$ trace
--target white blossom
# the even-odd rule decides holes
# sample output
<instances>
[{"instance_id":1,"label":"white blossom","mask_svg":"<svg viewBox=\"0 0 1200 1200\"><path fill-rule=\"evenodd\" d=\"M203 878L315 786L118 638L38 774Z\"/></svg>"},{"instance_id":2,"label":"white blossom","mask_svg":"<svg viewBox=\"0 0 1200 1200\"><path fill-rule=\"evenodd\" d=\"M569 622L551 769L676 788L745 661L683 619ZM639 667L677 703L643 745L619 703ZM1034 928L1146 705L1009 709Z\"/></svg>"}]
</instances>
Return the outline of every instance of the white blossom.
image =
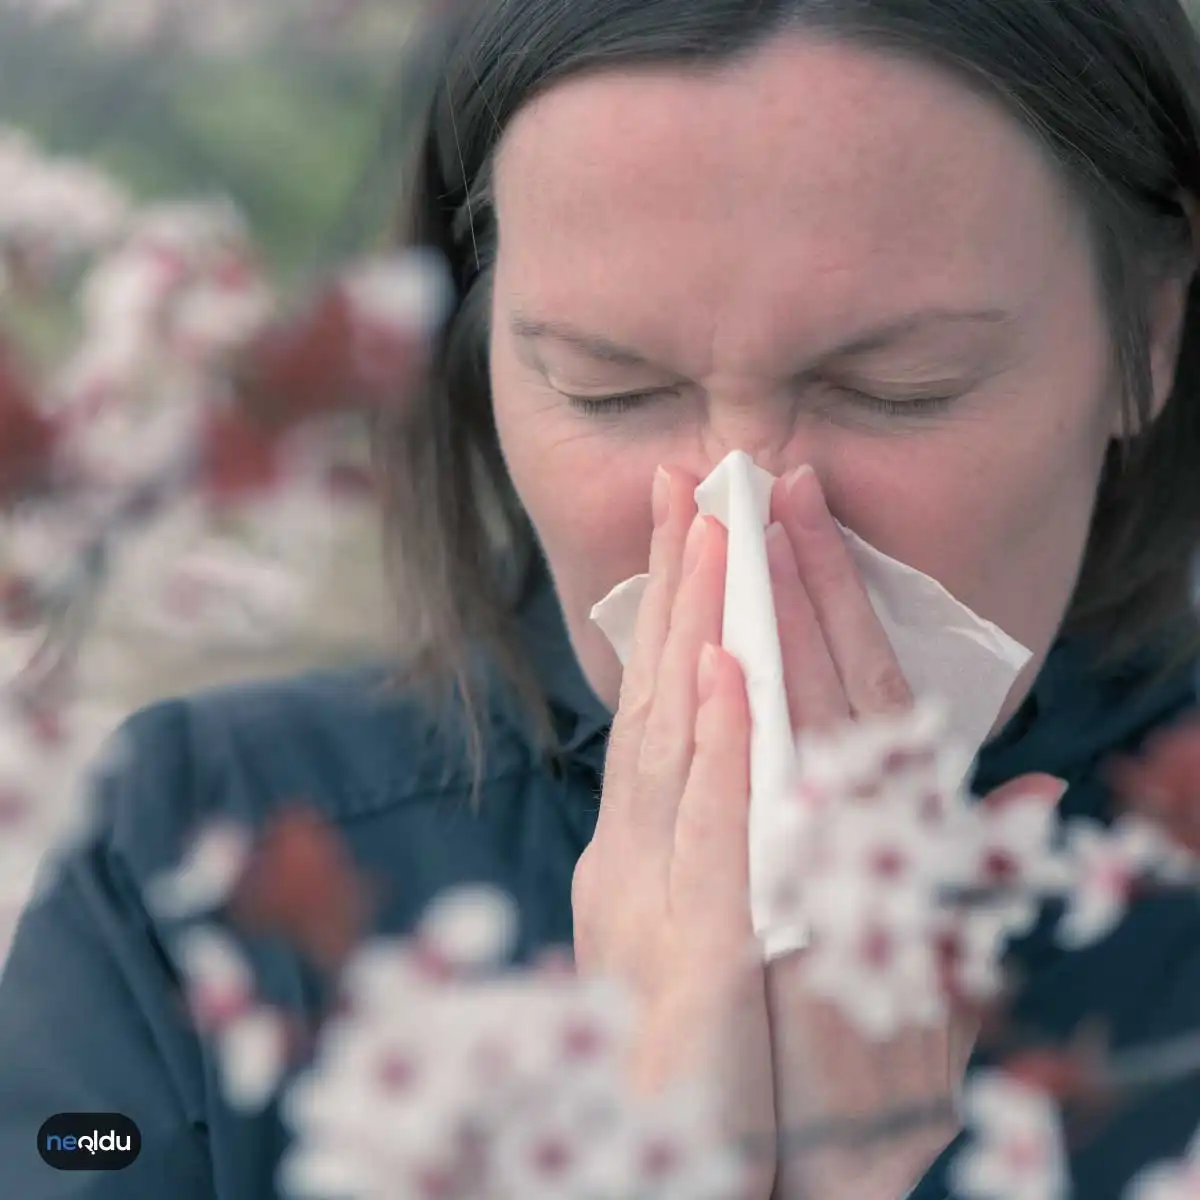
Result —
<instances>
[{"instance_id":1,"label":"white blossom","mask_svg":"<svg viewBox=\"0 0 1200 1200\"><path fill-rule=\"evenodd\" d=\"M160 918L170 919L193 916L224 903L248 865L252 844L252 833L243 823L227 819L214 819L205 823L191 841L181 864L153 879L146 887L147 902Z\"/></svg>"},{"instance_id":2,"label":"white blossom","mask_svg":"<svg viewBox=\"0 0 1200 1200\"><path fill-rule=\"evenodd\" d=\"M343 283L352 306L371 324L383 330L393 330L401 335L428 334L440 327L453 301L453 285L443 256L427 248L417 247L390 258L375 258L348 269L343 275Z\"/></svg>"},{"instance_id":3,"label":"white blossom","mask_svg":"<svg viewBox=\"0 0 1200 1200\"><path fill-rule=\"evenodd\" d=\"M91 251L102 247L120 235L132 212L131 200L114 181L84 162L44 154L24 132L11 127L0 127L0 242L27 246L59 255Z\"/></svg>"},{"instance_id":4,"label":"white blossom","mask_svg":"<svg viewBox=\"0 0 1200 1200\"><path fill-rule=\"evenodd\" d=\"M155 405L110 404L86 419L66 424L59 445L59 460L76 478L81 494L95 497L111 509L135 491L173 474L181 475L189 469L200 429L200 409L196 398L187 387L161 397ZM165 386L165 374L158 379Z\"/></svg>"},{"instance_id":5,"label":"white blossom","mask_svg":"<svg viewBox=\"0 0 1200 1200\"><path fill-rule=\"evenodd\" d=\"M436 897L423 914L418 934L451 964L463 966L491 965L500 961L514 946L517 929L517 910L510 897L498 888L480 885L451 889Z\"/></svg>"},{"instance_id":6,"label":"white blossom","mask_svg":"<svg viewBox=\"0 0 1200 1200\"><path fill-rule=\"evenodd\" d=\"M960 1151L949 1166L951 1189L966 1200L1060 1200L1068 1195L1069 1181L1059 1115L1049 1096L1001 1072L988 1071L969 1078L962 1093L965 1118L973 1136L965 1148Z\"/></svg>"},{"instance_id":7,"label":"white blossom","mask_svg":"<svg viewBox=\"0 0 1200 1200\"><path fill-rule=\"evenodd\" d=\"M1196 1200L1200 1195L1200 1162L1183 1160L1177 1162L1159 1163L1140 1172L1125 1191L1125 1200Z\"/></svg>"},{"instance_id":8,"label":"white blossom","mask_svg":"<svg viewBox=\"0 0 1200 1200\"><path fill-rule=\"evenodd\" d=\"M919 704L905 714L858 721L799 739L793 793L779 810L768 840L774 915L806 927L809 936L810 986L842 1007L871 1037L888 1037L905 1024L939 1021L951 994L986 1002L1003 984L1000 960L1009 938L1027 933L1049 898L1067 901L1056 935L1067 948L1079 949L1111 933L1144 881L1179 882L1194 879L1194 863L1158 826L1128 814L1109 827L1083 819L1060 824L1055 808L1039 793L974 800L961 788L961 756L945 740L945 718L937 705Z\"/></svg>"},{"instance_id":9,"label":"white blossom","mask_svg":"<svg viewBox=\"0 0 1200 1200\"><path fill-rule=\"evenodd\" d=\"M1189 1146L1179 1159L1153 1163L1138 1173L1124 1192L1124 1200L1196 1200L1200 1195L1200 1130L1197 1130Z\"/></svg>"},{"instance_id":10,"label":"white blossom","mask_svg":"<svg viewBox=\"0 0 1200 1200\"><path fill-rule=\"evenodd\" d=\"M794 790L771 837L777 913L791 913L810 933L808 986L840 1007L870 1037L889 1038L906 1025L933 1025L945 1020L950 991L986 1000L1001 987L1000 957L1007 934L1028 924L1042 890L1060 881L1046 806L1018 800L998 811L974 801L960 788L961 760L957 750L945 741L945 716L937 705L923 704L904 714L861 721L799 740Z\"/></svg>"},{"instance_id":11,"label":"white blossom","mask_svg":"<svg viewBox=\"0 0 1200 1200\"><path fill-rule=\"evenodd\" d=\"M50 391L50 404L69 421L70 436L64 452L76 471L114 487L127 480L134 446L140 449L155 438L166 422L191 419L197 404L209 404L216 380L207 377L223 357L255 335L275 312L276 299L250 261L248 235L236 210L225 201L159 206L136 215L122 244L95 264L80 288L83 333L79 344L57 372ZM150 455L138 469L144 475L160 468L161 459Z\"/></svg>"},{"instance_id":12,"label":"white blossom","mask_svg":"<svg viewBox=\"0 0 1200 1200\"><path fill-rule=\"evenodd\" d=\"M160 253L150 253L140 249L132 241L123 248L115 250L97 261L81 284L79 295L80 310L86 329L98 335L113 336L128 330L146 338L155 327L173 290L181 285L185 278L183 260Z\"/></svg>"},{"instance_id":13,"label":"white blossom","mask_svg":"<svg viewBox=\"0 0 1200 1200\"><path fill-rule=\"evenodd\" d=\"M801 790L824 792L869 802L885 794L936 795L955 790L958 755L947 742L945 714L941 705L931 701L922 701L903 712L843 724L818 734L805 734L798 740L797 751Z\"/></svg>"},{"instance_id":14,"label":"white blossom","mask_svg":"<svg viewBox=\"0 0 1200 1200\"><path fill-rule=\"evenodd\" d=\"M702 1089L684 1084L664 1094L652 1104L623 1097L624 1102L602 1137L592 1137L590 1162L592 1186L586 1195L647 1197L656 1200L727 1200L742 1196L747 1179L744 1161L732 1152L712 1153L701 1139L716 1123L715 1113L709 1106L712 1097Z\"/></svg>"},{"instance_id":15,"label":"white blossom","mask_svg":"<svg viewBox=\"0 0 1200 1200\"><path fill-rule=\"evenodd\" d=\"M947 1010L937 956L929 931L904 923L890 921L885 906L870 912L860 909L858 921L825 938L818 933L807 951L809 962L804 978L811 991L834 1002L868 1037L887 1041L906 1026L934 1026L945 1020Z\"/></svg>"},{"instance_id":16,"label":"white blossom","mask_svg":"<svg viewBox=\"0 0 1200 1200\"><path fill-rule=\"evenodd\" d=\"M1069 880L1069 871L1055 844L1057 821L1055 810L1040 796L1015 796L998 805L980 804L960 844L961 854L945 864L948 880L962 885L996 889L997 899L993 914L1009 936L1027 932L1039 913L1041 898L1059 893Z\"/></svg>"},{"instance_id":17,"label":"white blossom","mask_svg":"<svg viewBox=\"0 0 1200 1200\"><path fill-rule=\"evenodd\" d=\"M172 942L185 982L188 1004L197 1025L212 1046L226 1096L235 1108L256 1112L275 1094L288 1065L288 1028L282 1013L259 1000L252 968L231 936L214 926L193 924L176 935Z\"/></svg>"},{"instance_id":18,"label":"white blossom","mask_svg":"<svg viewBox=\"0 0 1200 1200\"><path fill-rule=\"evenodd\" d=\"M1124 917L1138 884L1164 866L1169 869L1175 860L1171 843L1159 828L1135 816L1122 816L1109 828L1085 818L1077 818L1068 823L1066 852L1070 871L1066 910L1056 930L1057 939L1067 948L1078 949L1094 943L1109 935Z\"/></svg>"},{"instance_id":19,"label":"white blossom","mask_svg":"<svg viewBox=\"0 0 1200 1200\"><path fill-rule=\"evenodd\" d=\"M268 559L303 567L309 579L321 575L338 532L338 520L347 502L334 498L327 483L327 471L335 438L332 429L314 422L314 430L300 431L280 442L277 483L262 494L247 496L226 517L236 525L236 537L247 549Z\"/></svg>"},{"instance_id":20,"label":"white blossom","mask_svg":"<svg viewBox=\"0 0 1200 1200\"><path fill-rule=\"evenodd\" d=\"M180 639L196 645L261 647L287 638L299 628L307 609L311 583L298 572L280 563L268 561L225 539L213 538L189 552L174 565L162 587L142 613L145 629L161 636Z\"/></svg>"},{"instance_id":21,"label":"white blossom","mask_svg":"<svg viewBox=\"0 0 1200 1200\"><path fill-rule=\"evenodd\" d=\"M911 807L904 802L861 809L849 806L828 818L823 833L820 864L805 888L805 909L815 931L828 932L859 925L863 911L886 906L892 926L910 928L918 935L925 931L937 901L940 864L937 860L938 841Z\"/></svg>"},{"instance_id":22,"label":"white blossom","mask_svg":"<svg viewBox=\"0 0 1200 1200\"><path fill-rule=\"evenodd\" d=\"M208 276L182 293L173 306L169 335L178 351L192 361L216 359L246 344L256 334L261 331L276 313L277 298L260 280L252 278L236 282Z\"/></svg>"},{"instance_id":23,"label":"white blossom","mask_svg":"<svg viewBox=\"0 0 1200 1200\"><path fill-rule=\"evenodd\" d=\"M742 1163L719 1137L705 1079L691 1080L684 1091L655 1102L637 1100L624 1084L624 1062L634 1011L627 992L612 981L521 970L479 972L511 943L510 915L489 891L472 888L438 899L410 944L374 938L353 957L342 978L346 1005L323 1029L315 1062L284 1094L281 1112L295 1136L279 1171L285 1195L366 1200L429 1196L432 1182L456 1178L472 1194L492 1200L532 1200L539 1196L633 1200L644 1195L719 1200L741 1196Z\"/></svg>"},{"instance_id":24,"label":"white blossom","mask_svg":"<svg viewBox=\"0 0 1200 1200\"><path fill-rule=\"evenodd\" d=\"M1010 912L1003 905L996 907L984 907L963 912L945 911L934 934L934 940L943 952L942 967L946 973L942 985L951 984L958 996L980 1002L989 1001L1001 993L1004 985L1002 955L1013 932Z\"/></svg>"},{"instance_id":25,"label":"white blossom","mask_svg":"<svg viewBox=\"0 0 1200 1200\"><path fill-rule=\"evenodd\" d=\"M4 522L0 536L0 555L8 572L43 586L48 585L68 571L87 542L92 530L87 514L65 503L18 507ZM3 678L8 678L17 671L14 663L11 670L3 669Z\"/></svg>"}]
</instances>

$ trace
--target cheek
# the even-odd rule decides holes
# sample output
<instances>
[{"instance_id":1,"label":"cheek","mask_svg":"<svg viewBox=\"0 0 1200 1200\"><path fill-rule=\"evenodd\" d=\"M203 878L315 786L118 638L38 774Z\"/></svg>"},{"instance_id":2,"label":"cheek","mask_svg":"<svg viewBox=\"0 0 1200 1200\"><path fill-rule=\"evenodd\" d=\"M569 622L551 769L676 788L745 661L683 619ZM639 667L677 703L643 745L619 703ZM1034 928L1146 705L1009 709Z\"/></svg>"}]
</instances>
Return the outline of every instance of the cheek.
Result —
<instances>
[{"instance_id":1,"label":"cheek","mask_svg":"<svg viewBox=\"0 0 1200 1200\"><path fill-rule=\"evenodd\" d=\"M877 459L869 462L863 448L847 450L844 501L861 534L895 556L934 577L971 609L995 623L1034 652L1023 682L1028 686L1057 635L1072 597L1086 546L1099 479L1112 433L1120 388L1111 353L1106 319L1089 271L1058 272L1056 291L1047 297L1039 334L991 393L905 446L882 444Z\"/></svg>"},{"instance_id":2,"label":"cheek","mask_svg":"<svg viewBox=\"0 0 1200 1200\"><path fill-rule=\"evenodd\" d=\"M532 379L498 339L492 348L491 371L494 412L500 444L511 478L536 530L573 632L587 621L591 606L623 579L646 570L652 523L650 500L653 472L663 457L663 447L656 442L617 437L609 426L590 422L573 411L546 384Z\"/></svg>"},{"instance_id":3,"label":"cheek","mask_svg":"<svg viewBox=\"0 0 1200 1200\"><path fill-rule=\"evenodd\" d=\"M1072 595L1087 539L1096 490L1108 440L1109 422L1096 391L1073 407L1061 404L1062 392L1052 400L1042 385L1025 393L1027 398L904 444L847 446L839 464L832 468L831 500L840 517L879 548L935 578L973 611L992 621L1035 653L1024 681L1026 690L1055 638Z\"/></svg>"}]
</instances>

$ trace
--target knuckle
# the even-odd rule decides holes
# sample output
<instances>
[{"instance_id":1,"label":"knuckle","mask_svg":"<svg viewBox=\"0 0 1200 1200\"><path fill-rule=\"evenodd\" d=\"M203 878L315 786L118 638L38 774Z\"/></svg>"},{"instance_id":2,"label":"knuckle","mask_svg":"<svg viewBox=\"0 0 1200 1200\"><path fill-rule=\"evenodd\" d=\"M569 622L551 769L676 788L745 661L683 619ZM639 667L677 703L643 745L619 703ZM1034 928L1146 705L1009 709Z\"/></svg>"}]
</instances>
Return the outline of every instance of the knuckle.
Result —
<instances>
[{"instance_id":1,"label":"knuckle","mask_svg":"<svg viewBox=\"0 0 1200 1200\"><path fill-rule=\"evenodd\" d=\"M688 739L681 738L657 722L652 722L647 728L640 747L637 760L637 770L639 778L648 781L675 779L690 759L692 748Z\"/></svg>"},{"instance_id":2,"label":"knuckle","mask_svg":"<svg viewBox=\"0 0 1200 1200\"><path fill-rule=\"evenodd\" d=\"M650 697L620 707L610 730L606 753L606 775L622 771L622 763L636 762L643 739L643 729L651 707Z\"/></svg>"},{"instance_id":3,"label":"knuckle","mask_svg":"<svg viewBox=\"0 0 1200 1200\"><path fill-rule=\"evenodd\" d=\"M617 719L614 723L614 733L624 737L633 736L646 725L649 720L653 709L654 691L653 681L648 681L643 685L634 685L627 697L623 697L619 705Z\"/></svg>"}]
</instances>

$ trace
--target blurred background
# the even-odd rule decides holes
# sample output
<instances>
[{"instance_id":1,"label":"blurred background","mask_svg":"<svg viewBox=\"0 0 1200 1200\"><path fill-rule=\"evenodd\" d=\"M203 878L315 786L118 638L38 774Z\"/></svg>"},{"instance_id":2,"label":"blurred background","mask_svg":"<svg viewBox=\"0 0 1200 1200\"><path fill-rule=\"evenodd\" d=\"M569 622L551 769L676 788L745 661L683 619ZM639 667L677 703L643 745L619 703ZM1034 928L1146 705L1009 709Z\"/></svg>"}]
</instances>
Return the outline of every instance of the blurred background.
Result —
<instances>
[{"instance_id":1,"label":"blurred background","mask_svg":"<svg viewBox=\"0 0 1200 1200\"><path fill-rule=\"evenodd\" d=\"M231 204L244 221L265 273L280 289L301 291L325 269L382 246L396 190L399 128L414 70L410 54L418 11L413 5L373 0L0 0L0 124L7 135L18 131L49 159L94 167L140 204L200 201ZM225 651L188 638L155 637L140 622L130 622L120 589L103 605L95 637L89 640L82 669L88 690L116 715L164 694L240 677L277 672L365 653L386 642L390 631L373 512L367 504L343 504L331 513L332 529L305 626L288 639ZM66 354L79 333L79 306L61 286L31 304L29 295L0 291L0 328L46 368ZM13 662L27 649L19 639L4 650ZM347 431L347 454L361 454L352 428Z\"/></svg>"},{"instance_id":2,"label":"blurred background","mask_svg":"<svg viewBox=\"0 0 1200 1200\"><path fill-rule=\"evenodd\" d=\"M388 119L388 97L403 85L402 51L410 42L418 11L414 4L384 0L209 0L194 6L178 0L0 0L0 120L30 132L46 151L92 161L146 200L226 193L241 210L275 266L293 277L359 244L386 215L397 146L388 141L398 115Z\"/></svg>"}]
</instances>

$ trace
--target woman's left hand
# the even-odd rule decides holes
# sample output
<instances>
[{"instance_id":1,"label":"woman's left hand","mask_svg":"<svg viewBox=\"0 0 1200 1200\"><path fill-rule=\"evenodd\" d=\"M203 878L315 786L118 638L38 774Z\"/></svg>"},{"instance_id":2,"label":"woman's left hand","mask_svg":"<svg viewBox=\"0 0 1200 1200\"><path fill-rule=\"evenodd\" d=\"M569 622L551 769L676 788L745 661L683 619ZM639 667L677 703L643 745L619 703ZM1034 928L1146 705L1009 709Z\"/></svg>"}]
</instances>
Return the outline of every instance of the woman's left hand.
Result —
<instances>
[{"instance_id":1,"label":"woman's left hand","mask_svg":"<svg viewBox=\"0 0 1200 1200\"><path fill-rule=\"evenodd\" d=\"M775 483L768 548L792 726L798 732L910 707L913 695L813 473L806 471ZM957 1092L976 1032L968 1014L952 1012L941 1028L908 1028L885 1042L866 1036L830 1002L811 993L805 985L806 954L802 950L771 962L767 975L778 1128L786 1132L832 1118L860 1119L891 1109L936 1104ZM901 1200L957 1132L957 1120L948 1118L866 1146L834 1146L787 1156L780 1163L774 1196L781 1200L802 1196L831 1200ZM1050 776L1029 776L1005 786L1045 792L1051 805L1064 785Z\"/></svg>"}]
</instances>

